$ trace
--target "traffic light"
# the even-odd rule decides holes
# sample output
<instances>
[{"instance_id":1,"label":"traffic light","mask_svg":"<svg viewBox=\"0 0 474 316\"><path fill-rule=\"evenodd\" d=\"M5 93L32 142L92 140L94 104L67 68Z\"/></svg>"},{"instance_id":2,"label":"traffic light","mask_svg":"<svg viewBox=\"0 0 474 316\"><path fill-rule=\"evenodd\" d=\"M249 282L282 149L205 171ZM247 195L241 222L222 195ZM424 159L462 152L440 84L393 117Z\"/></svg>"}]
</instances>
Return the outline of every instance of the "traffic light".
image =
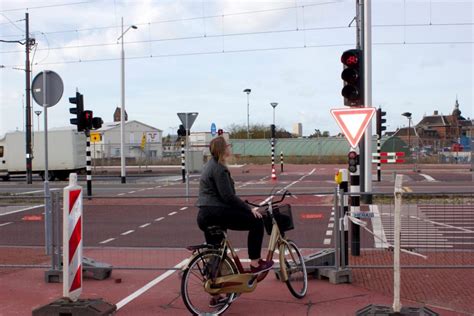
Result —
<instances>
[{"instance_id":1,"label":"traffic light","mask_svg":"<svg viewBox=\"0 0 474 316\"><path fill-rule=\"evenodd\" d=\"M102 117L94 117L92 121L92 129L100 129L102 127L103 121L101 118Z\"/></svg>"},{"instance_id":2,"label":"traffic light","mask_svg":"<svg viewBox=\"0 0 474 316\"><path fill-rule=\"evenodd\" d=\"M87 111L83 111L83 120L84 126L86 130L91 130L93 126L92 127L93 116L93 112L89 110L85 110Z\"/></svg>"},{"instance_id":3,"label":"traffic light","mask_svg":"<svg viewBox=\"0 0 474 316\"><path fill-rule=\"evenodd\" d=\"M186 131L183 125L180 125L178 130L177 131L178 136L182 137L186 136Z\"/></svg>"},{"instance_id":4,"label":"traffic light","mask_svg":"<svg viewBox=\"0 0 474 316\"><path fill-rule=\"evenodd\" d=\"M222 136L224 132L223 129L218 129L217 134L219 135L217 136Z\"/></svg>"},{"instance_id":5,"label":"traffic light","mask_svg":"<svg viewBox=\"0 0 474 316\"><path fill-rule=\"evenodd\" d=\"M271 124L271 138L275 138L276 136L276 128L274 124Z\"/></svg>"},{"instance_id":6,"label":"traffic light","mask_svg":"<svg viewBox=\"0 0 474 316\"><path fill-rule=\"evenodd\" d=\"M354 173L357 171L358 159L358 155L355 151L351 151L350 153L349 151L348 158L349 166L348 168L349 172Z\"/></svg>"},{"instance_id":7,"label":"traffic light","mask_svg":"<svg viewBox=\"0 0 474 316\"><path fill-rule=\"evenodd\" d=\"M344 105L349 106L360 106L364 104L364 97L363 58L363 54L362 50L358 49L352 49L344 52L341 57L341 62L344 64L344 68L341 74L341 77L344 82L344 86L341 93L344 98Z\"/></svg>"},{"instance_id":8,"label":"traffic light","mask_svg":"<svg viewBox=\"0 0 474 316\"><path fill-rule=\"evenodd\" d=\"M70 108L69 110L71 114L75 114L75 117L70 119L70 123L74 125L77 125L77 131L81 132L85 130L83 119L84 106L83 99L83 95L78 92L76 92L76 96L75 97L71 97L70 96L69 101L71 104L75 104L75 107Z\"/></svg>"},{"instance_id":9,"label":"traffic light","mask_svg":"<svg viewBox=\"0 0 474 316\"><path fill-rule=\"evenodd\" d=\"M387 113L381 110L383 109L379 108L378 107L376 119L376 123L377 135L379 135L381 136L383 131L386 130L386 126L383 124L386 123L386 119L384 117L386 114Z\"/></svg>"}]
</instances>

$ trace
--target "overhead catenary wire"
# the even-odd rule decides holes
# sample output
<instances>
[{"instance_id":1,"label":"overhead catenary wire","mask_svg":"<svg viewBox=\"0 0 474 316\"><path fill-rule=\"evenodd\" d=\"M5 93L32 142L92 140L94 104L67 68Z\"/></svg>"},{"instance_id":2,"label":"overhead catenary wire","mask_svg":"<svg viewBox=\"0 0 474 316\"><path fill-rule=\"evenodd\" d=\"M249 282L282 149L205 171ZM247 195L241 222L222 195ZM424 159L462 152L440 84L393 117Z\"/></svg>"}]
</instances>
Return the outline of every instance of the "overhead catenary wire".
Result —
<instances>
[{"instance_id":1,"label":"overhead catenary wire","mask_svg":"<svg viewBox=\"0 0 474 316\"><path fill-rule=\"evenodd\" d=\"M60 7L76 5L89 3L98 1L96 0L90 0L86 1L74 2L55 4L46 5L27 7L4 9L0 10L0 12L5 12L22 11L26 11L38 9L44 9L56 7Z\"/></svg>"},{"instance_id":2,"label":"overhead catenary wire","mask_svg":"<svg viewBox=\"0 0 474 316\"><path fill-rule=\"evenodd\" d=\"M257 35L296 32L317 31L326 30L349 29L356 26L349 26L345 25L343 26L330 26L322 27L300 28L294 28L278 30L246 32L222 34L189 36L143 40L123 42L126 45L159 42L189 40L208 38ZM435 23L431 24L425 23L418 23L403 25L405 24L381 24L373 25L374 28L407 27L419 27L442 26L470 26L474 25L474 22L462 22L458 23ZM50 50L70 49L87 48L109 46L114 46L118 44L115 42L109 42L107 43L97 43L78 45L49 47L42 49L38 49L38 51L49 49ZM22 53L24 51L16 50L9 51L0 51L0 54ZM50 34L52 33L40 32L42 34ZM452 42L455 43L466 43L464 42Z\"/></svg>"}]
</instances>

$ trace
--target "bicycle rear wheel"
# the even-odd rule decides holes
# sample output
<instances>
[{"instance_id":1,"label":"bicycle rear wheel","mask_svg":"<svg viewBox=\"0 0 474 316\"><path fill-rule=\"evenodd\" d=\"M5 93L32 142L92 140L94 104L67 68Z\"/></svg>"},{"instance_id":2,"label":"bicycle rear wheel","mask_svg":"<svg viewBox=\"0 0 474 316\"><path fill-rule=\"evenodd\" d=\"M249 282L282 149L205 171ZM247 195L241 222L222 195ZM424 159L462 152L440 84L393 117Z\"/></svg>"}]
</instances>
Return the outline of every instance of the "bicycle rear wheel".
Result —
<instances>
[{"instance_id":1,"label":"bicycle rear wheel","mask_svg":"<svg viewBox=\"0 0 474 316\"><path fill-rule=\"evenodd\" d=\"M306 295L308 282L307 277L307 272L304 260L302 255L295 243L291 240L287 240L281 248L282 252L280 254L280 263L281 269L285 269L288 277L286 281L287 286L293 296L300 299Z\"/></svg>"},{"instance_id":2,"label":"bicycle rear wheel","mask_svg":"<svg viewBox=\"0 0 474 316\"><path fill-rule=\"evenodd\" d=\"M224 299L221 305L213 307L208 306L212 296L204 290L204 284L210 277L210 265L220 259L221 252L209 250L201 253L192 259L183 273L181 285L181 293L183 301L188 310L194 315L203 315L207 314L214 315L218 315L224 312L231 304L235 296L236 293L226 294ZM221 262L217 277L238 273L234 263L227 257Z\"/></svg>"}]
</instances>

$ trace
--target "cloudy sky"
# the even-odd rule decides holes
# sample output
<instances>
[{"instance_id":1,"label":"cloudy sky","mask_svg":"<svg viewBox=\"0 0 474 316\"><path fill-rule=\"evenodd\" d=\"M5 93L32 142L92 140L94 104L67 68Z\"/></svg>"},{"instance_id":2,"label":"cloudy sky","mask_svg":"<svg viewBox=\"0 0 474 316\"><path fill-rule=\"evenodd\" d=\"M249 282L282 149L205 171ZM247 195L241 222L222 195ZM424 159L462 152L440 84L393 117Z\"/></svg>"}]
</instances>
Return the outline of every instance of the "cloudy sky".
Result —
<instances>
[{"instance_id":1,"label":"cloudy sky","mask_svg":"<svg viewBox=\"0 0 474 316\"><path fill-rule=\"evenodd\" d=\"M265 0L183 0L179 1L163 0L1 0L0 5L0 40L24 40L24 15L27 9L30 16L30 29L38 44L33 54L33 77L43 69L54 70L63 78L65 89L63 99L48 112L51 127L67 126L70 119L68 97L74 95L76 88L84 94L86 107L106 121L111 121L114 110L120 101L120 47L116 40L120 33L120 21L123 16L126 27L134 23L139 29L130 31L125 35L126 67L126 107L129 117L162 129L166 135L178 126L177 112L195 111L200 113L193 130L208 131L212 122L224 128L234 123L246 124L247 99L243 89L250 88L250 123L272 124L271 102L277 102L276 119L278 125L290 130L295 122L303 122L304 134L310 134L316 129L339 132L328 109L343 106L340 56L343 51L354 47L356 39L355 27L348 27L355 14L355 1L337 0L287 1ZM375 0L373 4L373 105L387 110L389 130L408 124L401 112L411 111L416 121L436 110L446 114L451 113L457 94L464 117L473 117L474 70L473 66L474 0ZM24 71L24 46L0 42L0 135L10 130L23 129ZM34 110L41 109L35 103Z\"/></svg>"}]
</instances>

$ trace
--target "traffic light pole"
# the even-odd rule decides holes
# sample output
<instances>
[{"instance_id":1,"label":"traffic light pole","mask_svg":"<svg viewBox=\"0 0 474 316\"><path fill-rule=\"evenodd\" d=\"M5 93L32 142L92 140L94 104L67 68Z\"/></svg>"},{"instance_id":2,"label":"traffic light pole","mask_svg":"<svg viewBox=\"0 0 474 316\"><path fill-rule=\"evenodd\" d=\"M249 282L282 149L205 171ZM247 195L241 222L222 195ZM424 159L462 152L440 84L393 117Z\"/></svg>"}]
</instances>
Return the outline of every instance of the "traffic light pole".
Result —
<instances>
[{"instance_id":1,"label":"traffic light pole","mask_svg":"<svg viewBox=\"0 0 474 316\"><path fill-rule=\"evenodd\" d=\"M355 172L350 172L350 208L351 216L360 213L360 195L356 194L360 192L360 171L359 164L356 164L356 168ZM360 256L360 226L355 224L351 221L351 254L354 256ZM359 152L358 148L351 148L351 151L355 151L357 154L358 159L359 157Z\"/></svg>"},{"instance_id":2,"label":"traffic light pole","mask_svg":"<svg viewBox=\"0 0 474 316\"><path fill-rule=\"evenodd\" d=\"M92 193L92 185L91 164L91 160L90 139L90 131L86 129L85 133L86 137L86 168L87 192L88 198L91 199Z\"/></svg>"},{"instance_id":3,"label":"traffic light pole","mask_svg":"<svg viewBox=\"0 0 474 316\"><path fill-rule=\"evenodd\" d=\"M381 149L381 136L378 132L377 135L377 181L380 182L381 180L381 164L380 159L381 159L380 155Z\"/></svg>"},{"instance_id":4,"label":"traffic light pole","mask_svg":"<svg viewBox=\"0 0 474 316\"><path fill-rule=\"evenodd\" d=\"M371 14L371 0L363 0L363 21L362 25L363 35L364 71L364 99L365 107L372 107L372 38L371 31L372 27ZM364 137L364 188L363 192L371 192L372 190L372 124L369 124L365 132ZM372 205L372 195L366 195L365 202Z\"/></svg>"},{"instance_id":5,"label":"traffic light pole","mask_svg":"<svg viewBox=\"0 0 474 316\"><path fill-rule=\"evenodd\" d=\"M186 171L185 154L185 143L184 138L185 137L181 136L181 164L182 178L182 182L185 183L186 181Z\"/></svg>"}]
</instances>

